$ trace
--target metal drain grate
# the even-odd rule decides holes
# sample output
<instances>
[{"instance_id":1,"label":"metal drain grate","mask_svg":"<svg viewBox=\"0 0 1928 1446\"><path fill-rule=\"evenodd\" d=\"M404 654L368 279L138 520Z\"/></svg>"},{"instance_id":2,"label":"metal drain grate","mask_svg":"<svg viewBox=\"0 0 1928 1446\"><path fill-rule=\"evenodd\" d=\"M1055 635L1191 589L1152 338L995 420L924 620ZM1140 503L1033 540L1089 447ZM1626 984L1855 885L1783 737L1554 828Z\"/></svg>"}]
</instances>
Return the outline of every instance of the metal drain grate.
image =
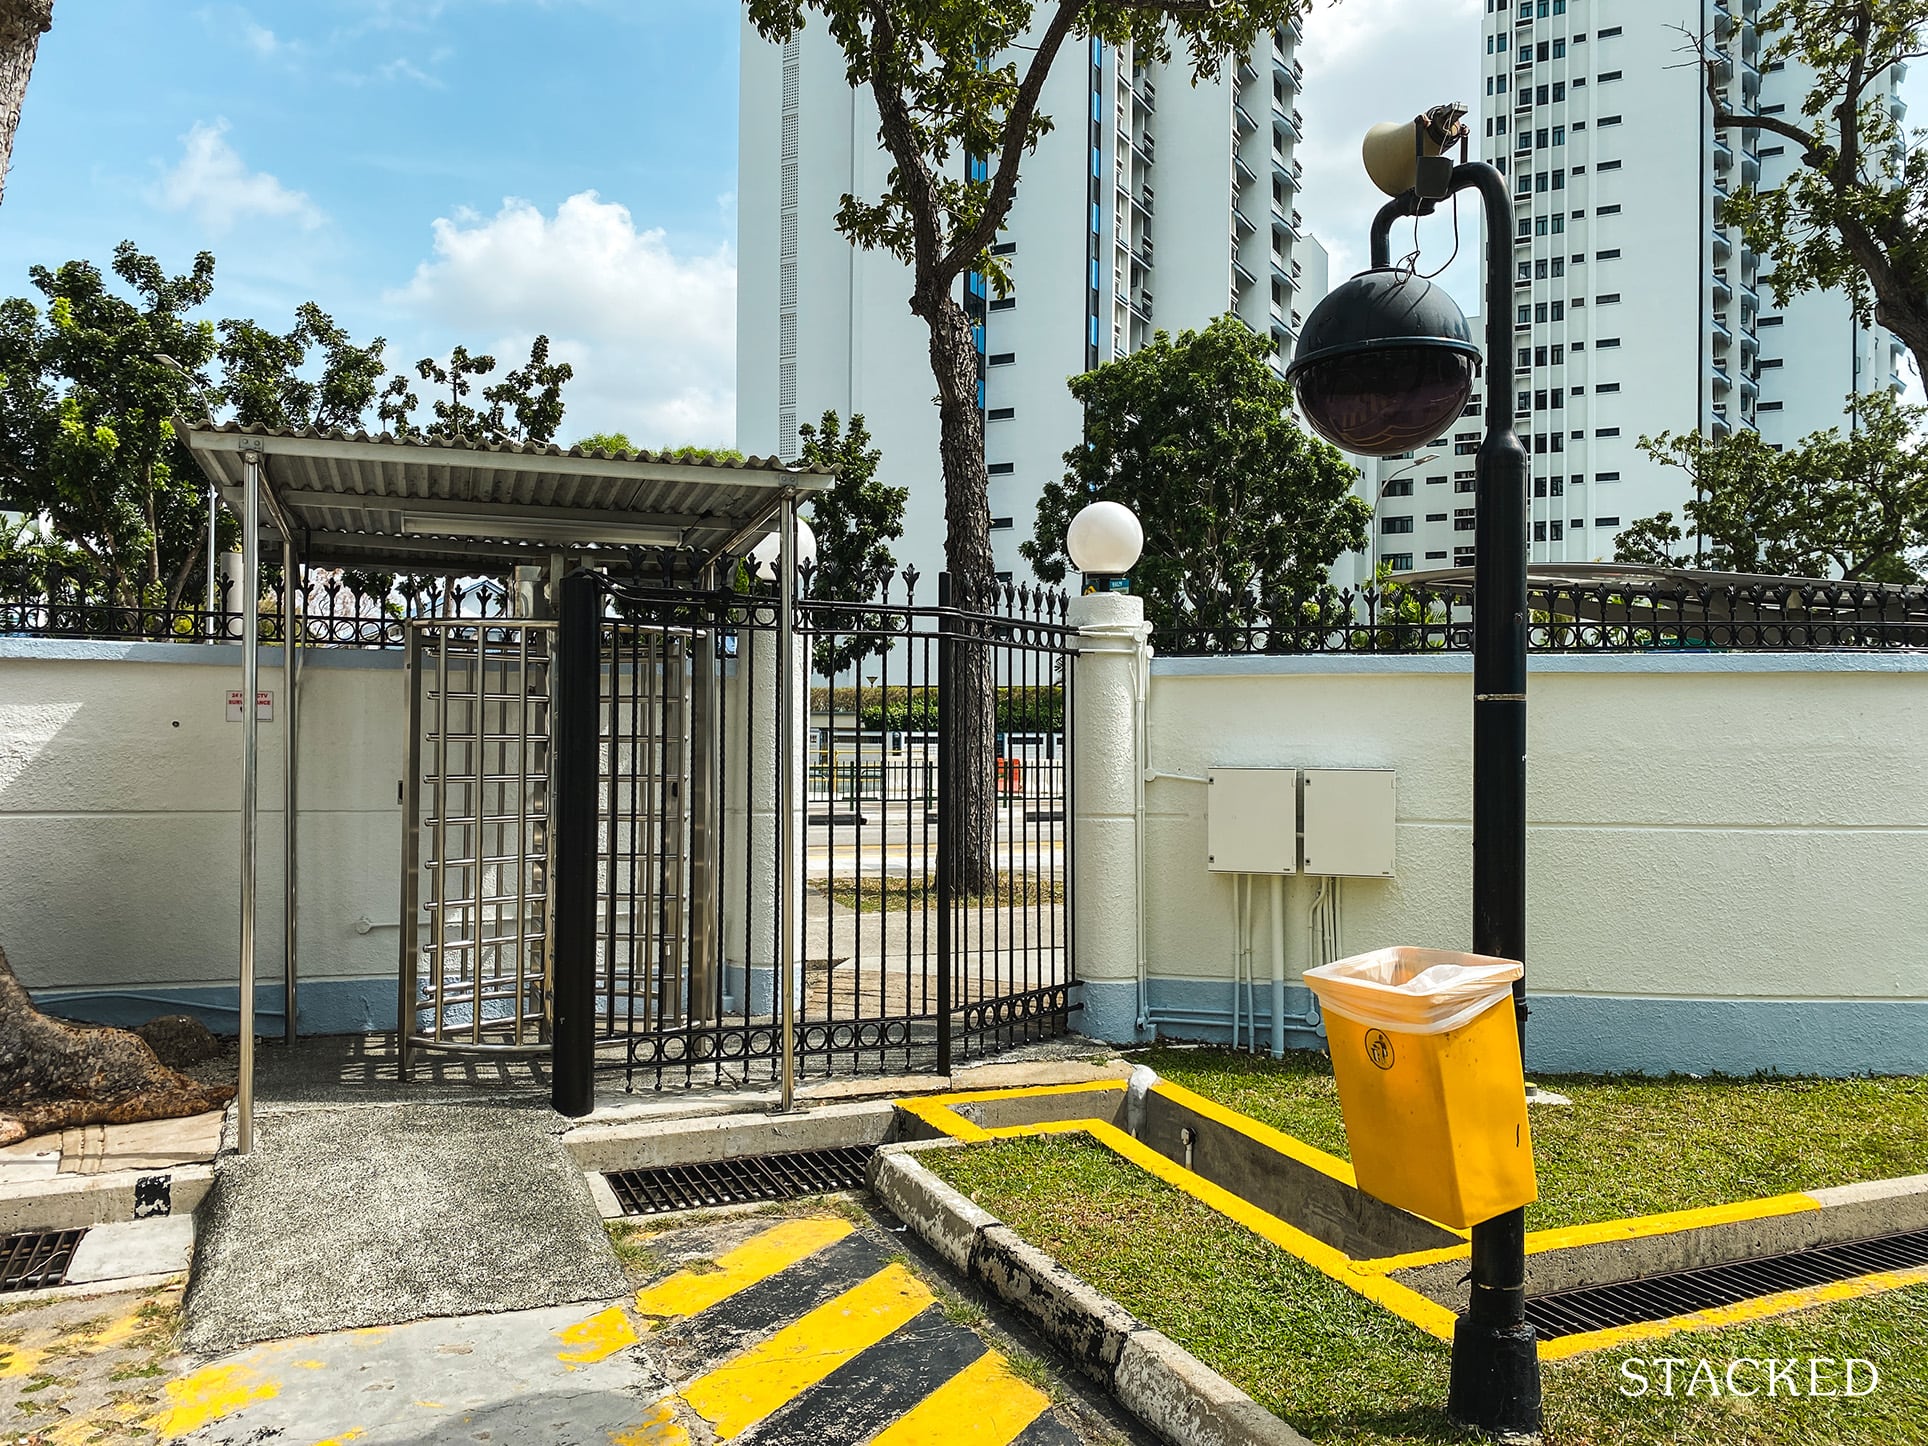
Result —
<instances>
[{"instance_id":1,"label":"metal drain grate","mask_svg":"<svg viewBox=\"0 0 1928 1446\"><path fill-rule=\"evenodd\" d=\"M1874 1273L1928 1266L1928 1229L1645 1278L1641 1280L1528 1297L1525 1313L1542 1340L1680 1316L1800 1288L1832 1283Z\"/></svg>"},{"instance_id":2,"label":"metal drain grate","mask_svg":"<svg viewBox=\"0 0 1928 1446\"><path fill-rule=\"evenodd\" d=\"M0 1238L0 1292L30 1291L62 1284L76 1247L86 1232L83 1228L63 1231L14 1233Z\"/></svg>"},{"instance_id":3,"label":"metal drain grate","mask_svg":"<svg viewBox=\"0 0 1928 1446\"><path fill-rule=\"evenodd\" d=\"M793 1199L809 1195L860 1188L865 1185L867 1165L877 1146L866 1145L727 1159L713 1162L606 1173L627 1215L646 1215L735 1204Z\"/></svg>"}]
</instances>

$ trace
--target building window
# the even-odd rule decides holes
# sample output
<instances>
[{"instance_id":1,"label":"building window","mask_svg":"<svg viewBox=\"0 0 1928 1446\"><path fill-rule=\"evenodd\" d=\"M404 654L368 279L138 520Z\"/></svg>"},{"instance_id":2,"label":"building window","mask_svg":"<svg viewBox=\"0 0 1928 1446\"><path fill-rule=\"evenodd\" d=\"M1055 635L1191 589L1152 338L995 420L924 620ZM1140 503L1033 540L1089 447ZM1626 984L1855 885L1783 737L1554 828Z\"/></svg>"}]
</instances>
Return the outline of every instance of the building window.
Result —
<instances>
[{"instance_id":1,"label":"building window","mask_svg":"<svg viewBox=\"0 0 1928 1446\"><path fill-rule=\"evenodd\" d=\"M1564 39L1555 39L1551 44L1551 58L1556 59L1566 58L1566 43Z\"/></svg>"},{"instance_id":2,"label":"building window","mask_svg":"<svg viewBox=\"0 0 1928 1446\"><path fill-rule=\"evenodd\" d=\"M1597 37L1602 39L1616 37L1622 34L1622 26L1615 26L1603 28L1597 32Z\"/></svg>"},{"instance_id":3,"label":"building window","mask_svg":"<svg viewBox=\"0 0 1928 1446\"><path fill-rule=\"evenodd\" d=\"M1014 254L1017 249L1017 243L1008 241L994 244L991 248L991 255L1001 256Z\"/></svg>"},{"instance_id":4,"label":"building window","mask_svg":"<svg viewBox=\"0 0 1928 1446\"><path fill-rule=\"evenodd\" d=\"M1601 383L1595 386L1595 394L1618 393L1621 389L1621 384L1617 382Z\"/></svg>"},{"instance_id":5,"label":"building window","mask_svg":"<svg viewBox=\"0 0 1928 1446\"><path fill-rule=\"evenodd\" d=\"M1605 293L1594 298L1596 305L1618 304L1621 300L1621 293Z\"/></svg>"},{"instance_id":6,"label":"building window","mask_svg":"<svg viewBox=\"0 0 1928 1446\"><path fill-rule=\"evenodd\" d=\"M1454 519L1454 531L1472 531L1476 529L1476 508L1455 508Z\"/></svg>"},{"instance_id":7,"label":"building window","mask_svg":"<svg viewBox=\"0 0 1928 1446\"><path fill-rule=\"evenodd\" d=\"M1468 494L1476 492L1476 473L1463 473L1456 475L1454 489L1456 493Z\"/></svg>"},{"instance_id":8,"label":"building window","mask_svg":"<svg viewBox=\"0 0 1928 1446\"><path fill-rule=\"evenodd\" d=\"M1561 496L1563 492L1563 479L1557 475L1550 479L1550 487L1551 495L1556 496Z\"/></svg>"},{"instance_id":9,"label":"building window","mask_svg":"<svg viewBox=\"0 0 1928 1446\"><path fill-rule=\"evenodd\" d=\"M1551 136L1551 144L1556 147L1565 145L1566 128L1563 124L1552 127Z\"/></svg>"},{"instance_id":10,"label":"building window","mask_svg":"<svg viewBox=\"0 0 1928 1446\"><path fill-rule=\"evenodd\" d=\"M1448 521L1448 514L1443 513L1430 513L1425 516L1428 523L1442 523Z\"/></svg>"},{"instance_id":11,"label":"building window","mask_svg":"<svg viewBox=\"0 0 1928 1446\"><path fill-rule=\"evenodd\" d=\"M1551 98L1553 102L1560 102L1565 99L1566 87L1564 82L1555 82L1552 86ZM1546 98L1544 93L1546 88L1541 86L1542 100Z\"/></svg>"},{"instance_id":12,"label":"building window","mask_svg":"<svg viewBox=\"0 0 1928 1446\"><path fill-rule=\"evenodd\" d=\"M1385 559L1392 571L1400 571L1413 570L1413 554L1409 552L1387 554Z\"/></svg>"},{"instance_id":13,"label":"building window","mask_svg":"<svg viewBox=\"0 0 1928 1446\"><path fill-rule=\"evenodd\" d=\"M1617 248L1598 250L1595 254L1595 259L1601 261L1620 258L1621 250Z\"/></svg>"},{"instance_id":14,"label":"building window","mask_svg":"<svg viewBox=\"0 0 1928 1446\"><path fill-rule=\"evenodd\" d=\"M1603 127L1613 125L1619 125L1622 121L1622 116L1616 115L1603 116L1598 119L1597 124Z\"/></svg>"},{"instance_id":15,"label":"building window","mask_svg":"<svg viewBox=\"0 0 1928 1446\"><path fill-rule=\"evenodd\" d=\"M1447 557L1447 552L1443 550L1425 552L1425 558L1429 561L1444 561Z\"/></svg>"},{"instance_id":16,"label":"building window","mask_svg":"<svg viewBox=\"0 0 1928 1446\"><path fill-rule=\"evenodd\" d=\"M1015 471L1015 464L1010 462L1002 462L1000 463L992 463L987 466L987 475L996 476L1012 475Z\"/></svg>"},{"instance_id":17,"label":"building window","mask_svg":"<svg viewBox=\"0 0 1928 1446\"><path fill-rule=\"evenodd\" d=\"M1620 346L1620 338L1615 337L1611 338L1601 338L1595 342L1595 350L1615 348Z\"/></svg>"},{"instance_id":18,"label":"building window","mask_svg":"<svg viewBox=\"0 0 1928 1446\"><path fill-rule=\"evenodd\" d=\"M1619 516L1595 517L1594 524L1595 528L1616 527L1621 525Z\"/></svg>"},{"instance_id":19,"label":"building window","mask_svg":"<svg viewBox=\"0 0 1928 1446\"><path fill-rule=\"evenodd\" d=\"M1620 479L1620 474L1616 471L1610 472L1599 472L1595 474L1594 479L1597 482L1618 482Z\"/></svg>"},{"instance_id":20,"label":"building window","mask_svg":"<svg viewBox=\"0 0 1928 1446\"><path fill-rule=\"evenodd\" d=\"M1601 438L1618 437L1620 434L1620 427L1602 427L1595 430L1594 437Z\"/></svg>"},{"instance_id":21,"label":"building window","mask_svg":"<svg viewBox=\"0 0 1928 1446\"><path fill-rule=\"evenodd\" d=\"M987 364L992 366L1012 364L1015 360L1015 354L1011 352L991 353L987 359Z\"/></svg>"},{"instance_id":22,"label":"building window","mask_svg":"<svg viewBox=\"0 0 1928 1446\"><path fill-rule=\"evenodd\" d=\"M1014 528L1014 519L1010 517L992 517L990 525L992 530L1007 530Z\"/></svg>"},{"instance_id":23,"label":"building window","mask_svg":"<svg viewBox=\"0 0 1928 1446\"><path fill-rule=\"evenodd\" d=\"M1547 494L1547 484L1544 478L1535 480L1532 494L1536 497L1545 497Z\"/></svg>"},{"instance_id":24,"label":"building window","mask_svg":"<svg viewBox=\"0 0 1928 1446\"><path fill-rule=\"evenodd\" d=\"M1761 328L1783 325L1784 317L1777 315L1764 315L1759 318L1757 325Z\"/></svg>"},{"instance_id":25,"label":"building window","mask_svg":"<svg viewBox=\"0 0 1928 1446\"><path fill-rule=\"evenodd\" d=\"M991 300L988 309L992 311L999 311L1013 309L1016 305L1016 297L1004 297Z\"/></svg>"},{"instance_id":26,"label":"building window","mask_svg":"<svg viewBox=\"0 0 1928 1446\"><path fill-rule=\"evenodd\" d=\"M1545 542L1547 538L1547 527L1544 520L1533 523L1533 542Z\"/></svg>"},{"instance_id":27,"label":"building window","mask_svg":"<svg viewBox=\"0 0 1928 1446\"><path fill-rule=\"evenodd\" d=\"M1414 531L1414 519L1410 514L1401 516L1386 516L1381 519L1381 532L1386 535L1409 534Z\"/></svg>"},{"instance_id":28,"label":"building window","mask_svg":"<svg viewBox=\"0 0 1928 1446\"><path fill-rule=\"evenodd\" d=\"M1411 496L1413 492L1413 479L1409 477L1391 479L1385 483L1380 493L1384 497L1396 497Z\"/></svg>"},{"instance_id":29,"label":"building window","mask_svg":"<svg viewBox=\"0 0 1928 1446\"><path fill-rule=\"evenodd\" d=\"M1603 72L1596 77L1597 83L1605 83L1617 81L1622 78L1622 72L1615 69L1615 71Z\"/></svg>"},{"instance_id":30,"label":"building window","mask_svg":"<svg viewBox=\"0 0 1928 1446\"><path fill-rule=\"evenodd\" d=\"M1473 565L1475 553L1472 547L1454 548L1454 564L1461 567Z\"/></svg>"},{"instance_id":31,"label":"building window","mask_svg":"<svg viewBox=\"0 0 1928 1446\"><path fill-rule=\"evenodd\" d=\"M1760 369L1780 369L1784 364L1783 359L1777 358L1772 359L1764 359L1759 362Z\"/></svg>"},{"instance_id":32,"label":"building window","mask_svg":"<svg viewBox=\"0 0 1928 1446\"><path fill-rule=\"evenodd\" d=\"M1763 159L1778 157L1784 154L1785 147L1779 146L1762 148L1758 153L1759 157Z\"/></svg>"},{"instance_id":33,"label":"building window","mask_svg":"<svg viewBox=\"0 0 1928 1446\"><path fill-rule=\"evenodd\" d=\"M987 420L991 421L1006 420L1014 417L1014 407L1000 407L990 409L987 413Z\"/></svg>"},{"instance_id":34,"label":"building window","mask_svg":"<svg viewBox=\"0 0 1928 1446\"><path fill-rule=\"evenodd\" d=\"M1600 161L1595 169L1602 172L1620 170L1623 163L1618 159ZM1617 206L1613 208L1617 211Z\"/></svg>"},{"instance_id":35,"label":"building window","mask_svg":"<svg viewBox=\"0 0 1928 1446\"><path fill-rule=\"evenodd\" d=\"M1551 364L1556 365L1564 364L1564 344L1556 344L1551 347L1550 360Z\"/></svg>"},{"instance_id":36,"label":"building window","mask_svg":"<svg viewBox=\"0 0 1928 1446\"><path fill-rule=\"evenodd\" d=\"M1779 401L1766 401L1759 403L1757 411L1779 411L1783 409L1783 403Z\"/></svg>"},{"instance_id":37,"label":"building window","mask_svg":"<svg viewBox=\"0 0 1928 1446\"><path fill-rule=\"evenodd\" d=\"M1622 209L1620 204L1616 203L1599 207L1595 210L1597 215L1602 216L1619 214Z\"/></svg>"},{"instance_id":38,"label":"building window","mask_svg":"<svg viewBox=\"0 0 1928 1446\"><path fill-rule=\"evenodd\" d=\"M1448 479L1444 474L1440 474L1427 477L1426 481L1428 485L1445 483Z\"/></svg>"}]
</instances>

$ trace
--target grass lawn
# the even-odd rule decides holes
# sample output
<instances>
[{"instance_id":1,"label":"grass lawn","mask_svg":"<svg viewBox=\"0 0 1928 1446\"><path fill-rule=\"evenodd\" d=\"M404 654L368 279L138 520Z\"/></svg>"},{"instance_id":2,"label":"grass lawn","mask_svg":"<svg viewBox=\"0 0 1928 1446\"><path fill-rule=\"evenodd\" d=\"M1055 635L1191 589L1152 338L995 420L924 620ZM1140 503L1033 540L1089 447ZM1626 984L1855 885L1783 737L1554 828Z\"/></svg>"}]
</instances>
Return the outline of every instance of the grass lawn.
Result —
<instances>
[{"instance_id":1,"label":"grass lawn","mask_svg":"<svg viewBox=\"0 0 1928 1446\"><path fill-rule=\"evenodd\" d=\"M1928 1172L1928 1078L1886 1078L1845 1080L1533 1076L1538 1084L1573 1098L1574 1107L1534 1107L1530 1118L1541 1199L1527 1210L1529 1230L1724 1203L1794 1191ZM1295 1051L1278 1061L1224 1050L1153 1049L1133 1057L1171 1081L1343 1158L1348 1152L1333 1078L1325 1055Z\"/></svg>"},{"instance_id":2,"label":"grass lawn","mask_svg":"<svg viewBox=\"0 0 1928 1446\"><path fill-rule=\"evenodd\" d=\"M1085 1138L1057 1135L926 1152L920 1160L1146 1323L1160 1329L1319 1444L1374 1446L1468 1441L1445 1417L1448 1347ZM1547 1437L1552 1446L1899 1446L1928 1438L1928 1287L1917 1287L1716 1332L1688 1334L1546 1365L1544 1374ZM1880 1389L1859 1399L1623 1395L1622 1363L1633 1356L1707 1358L1719 1372L1732 1357L1863 1357L1880 1370ZM1342 1146L1328 1076L1321 1101L1312 1072L1301 1067L1297 1093L1245 1071L1243 1089L1255 1098L1282 1094L1287 1101L1268 1113L1246 1098L1211 1088L1214 1078L1236 1077L1232 1059L1166 1052L1151 1060L1161 1072L1325 1146ZM1632 1201L1609 1212L1727 1196L1684 1169L1615 1194L1611 1159L1587 1173L1572 1167L1594 1181L1592 1198ZM1775 1118L1781 1085L1749 1113L1717 1092L1735 1087L1687 1083L1681 1089L1710 1092L1720 1101L1707 1117L1753 1120L1755 1134L1777 1134L1791 1151L1800 1146L1797 1126L1826 1111L1802 1109L1798 1120ZM1614 1115L1629 1132L1657 1127L1651 1096L1643 1109L1624 1099ZM1722 1179L1754 1179L1792 1164L1755 1161L1730 1169ZM1700 1110L1685 1110L1691 1138L1714 1132ZM1621 1086L1590 1082L1610 1102ZM1823 1183L1803 1176L1774 1186ZM1911 1097L1917 1121L1923 1092Z\"/></svg>"},{"instance_id":3,"label":"grass lawn","mask_svg":"<svg viewBox=\"0 0 1928 1446\"><path fill-rule=\"evenodd\" d=\"M934 881L904 876L875 876L858 879L839 877L828 882L818 881L813 886L821 893L826 893L834 903L861 913L895 912L936 907L937 889ZM962 902L999 907L1016 907L1040 904L1063 904L1066 884L1062 876L1046 876L1014 871L1000 871L993 891L967 898Z\"/></svg>"}]
</instances>

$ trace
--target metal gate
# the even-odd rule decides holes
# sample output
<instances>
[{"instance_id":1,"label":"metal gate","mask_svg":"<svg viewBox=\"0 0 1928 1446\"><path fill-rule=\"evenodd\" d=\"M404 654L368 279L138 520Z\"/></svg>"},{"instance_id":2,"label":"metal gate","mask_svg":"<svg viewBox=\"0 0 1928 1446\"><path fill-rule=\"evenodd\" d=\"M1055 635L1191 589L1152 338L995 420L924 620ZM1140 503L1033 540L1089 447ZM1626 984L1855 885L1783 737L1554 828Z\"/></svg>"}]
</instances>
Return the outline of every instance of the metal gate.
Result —
<instances>
[{"instance_id":1,"label":"metal gate","mask_svg":"<svg viewBox=\"0 0 1928 1446\"><path fill-rule=\"evenodd\" d=\"M563 622L439 619L411 623L404 908L402 975L405 1069L412 1050L561 1051L567 999L586 1051L633 1085L761 1084L780 1079L787 1046L797 1076L949 1069L955 1060L1067 1032L1073 1011L1069 737L1071 637L1063 593L1001 586L924 604L908 571L897 592L860 605L803 599L787 651L768 591L693 591L596 574L566 580ZM780 739L780 657L793 657L794 733ZM791 811L781 807L781 751L795 769ZM784 947L786 893L795 932Z\"/></svg>"},{"instance_id":2,"label":"metal gate","mask_svg":"<svg viewBox=\"0 0 1928 1446\"><path fill-rule=\"evenodd\" d=\"M399 1017L403 1076L421 1045L466 1052L546 1050L547 987L552 938L547 866L553 622L443 618L410 620L406 640L407 769L404 778Z\"/></svg>"}]
</instances>

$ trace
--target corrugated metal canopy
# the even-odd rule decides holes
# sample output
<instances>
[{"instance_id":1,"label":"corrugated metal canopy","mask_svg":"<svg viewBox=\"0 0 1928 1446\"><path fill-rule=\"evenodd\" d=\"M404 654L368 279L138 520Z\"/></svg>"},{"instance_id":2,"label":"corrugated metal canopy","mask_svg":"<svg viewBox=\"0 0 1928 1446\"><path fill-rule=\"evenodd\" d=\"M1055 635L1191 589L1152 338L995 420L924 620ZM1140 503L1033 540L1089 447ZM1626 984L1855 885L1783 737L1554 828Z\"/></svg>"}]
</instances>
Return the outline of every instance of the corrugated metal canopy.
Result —
<instances>
[{"instance_id":1,"label":"corrugated metal canopy","mask_svg":"<svg viewBox=\"0 0 1928 1446\"><path fill-rule=\"evenodd\" d=\"M295 535L305 562L315 566L458 572L544 561L550 554L675 549L705 560L748 545L767 530L783 497L821 490L834 480L827 470L794 468L775 458L750 458L741 463L677 459L674 454L618 453L462 440L428 441L336 431L264 431L231 424L197 425L177 420L176 429L235 515L242 515L245 454L260 456L268 536L276 513Z\"/></svg>"}]
</instances>

